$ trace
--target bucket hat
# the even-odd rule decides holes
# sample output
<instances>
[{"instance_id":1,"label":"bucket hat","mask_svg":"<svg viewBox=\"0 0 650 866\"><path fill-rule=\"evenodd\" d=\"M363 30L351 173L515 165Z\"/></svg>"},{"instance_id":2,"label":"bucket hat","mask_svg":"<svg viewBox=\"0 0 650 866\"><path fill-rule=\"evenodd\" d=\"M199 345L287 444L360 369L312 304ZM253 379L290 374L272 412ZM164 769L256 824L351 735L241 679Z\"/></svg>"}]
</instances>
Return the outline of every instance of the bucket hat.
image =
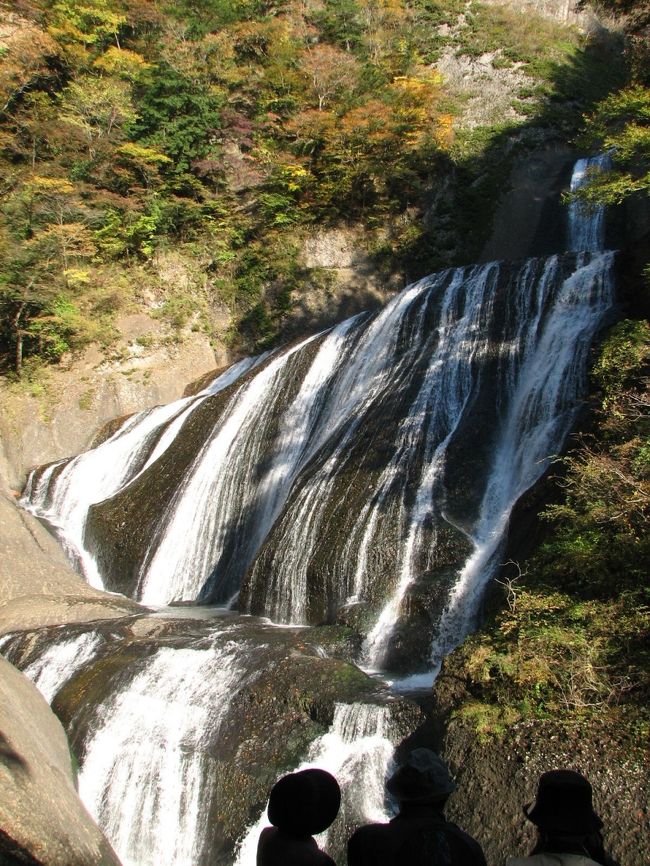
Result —
<instances>
[{"instance_id":1,"label":"bucket hat","mask_svg":"<svg viewBox=\"0 0 650 866\"><path fill-rule=\"evenodd\" d=\"M325 770L317 769L307 769L283 776L273 787L270 794L268 808L268 817L271 824L290 835L299 836L310 836L321 832L331 825L338 813L341 797L340 788L335 778Z\"/></svg>"},{"instance_id":2,"label":"bucket hat","mask_svg":"<svg viewBox=\"0 0 650 866\"><path fill-rule=\"evenodd\" d=\"M417 748L410 753L404 762L391 777L386 784L387 789L398 801L415 803L444 798L453 792L457 787L444 760L431 750L424 748Z\"/></svg>"},{"instance_id":3,"label":"bucket hat","mask_svg":"<svg viewBox=\"0 0 650 866\"><path fill-rule=\"evenodd\" d=\"M569 835L588 835L600 829L603 823L592 807L592 787L586 778L576 771L568 770L554 770L543 773L540 777L535 802L524 806L524 814L533 824L546 831Z\"/></svg>"}]
</instances>

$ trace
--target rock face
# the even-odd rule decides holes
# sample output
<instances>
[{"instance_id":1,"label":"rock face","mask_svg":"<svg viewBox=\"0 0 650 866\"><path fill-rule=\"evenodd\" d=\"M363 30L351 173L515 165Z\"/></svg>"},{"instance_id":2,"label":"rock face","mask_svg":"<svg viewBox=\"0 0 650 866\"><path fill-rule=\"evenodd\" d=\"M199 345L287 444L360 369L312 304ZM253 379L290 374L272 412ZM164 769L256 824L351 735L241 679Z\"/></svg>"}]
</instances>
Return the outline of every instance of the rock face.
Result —
<instances>
[{"instance_id":1,"label":"rock face","mask_svg":"<svg viewBox=\"0 0 650 866\"><path fill-rule=\"evenodd\" d=\"M358 224L334 228L319 228L305 238L300 257L300 264L310 275L310 289L297 299L283 327L285 335L303 334L317 331L364 311L374 310L382 306L402 285L402 278L396 274L392 279L380 278L369 250L378 239Z\"/></svg>"},{"instance_id":2,"label":"rock face","mask_svg":"<svg viewBox=\"0 0 650 866\"><path fill-rule=\"evenodd\" d=\"M71 757L66 737L62 727L32 683L4 659L0 658L0 862L8 864L37 864L41 866L119 866L119 861L105 838L85 810L75 790Z\"/></svg>"},{"instance_id":3,"label":"rock face","mask_svg":"<svg viewBox=\"0 0 650 866\"><path fill-rule=\"evenodd\" d=\"M123 318L119 324L123 337L112 360L106 360L97 348L88 349L81 357L48 370L47 377L30 391L25 387L18 388L5 385L0 389L0 435L4 448L8 484L15 488L22 487L27 471L35 466L79 453L89 446L94 435L107 421L180 398L187 383L228 362L226 353L216 356L205 334L192 333L180 344L165 343L153 320L143 313Z\"/></svg>"},{"instance_id":4,"label":"rock face","mask_svg":"<svg viewBox=\"0 0 650 866\"><path fill-rule=\"evenodd\" d=\"M482 844L488 863L503 864L508 856L528 854L534 842L534 828L522 815L522 806L534 799L537 781L542 772L553 769L574 769L584 774L591 782L594 793L594 806L604 823L603 833L606 849L615 860L626 866L642 866L650 861L650 844L647 831L649 814L650 786L647 773L648 757L646 744L628 742L609 727L590 721L587 729L570 731L551 721L531 721L513 726L502 740L482 742L465 723L454 721L448 728L444 753L456 775L463 796L451 799L447 812L448 816L477 838Z\"/></svg>"},{"instance_id":5,"label":"rock face","mask_svg":"<svg viewBox=\"0 0 650 866\"><path fill-rule=\"evenodd\" d=\"M480 256L480 260L485 262L500 259L519 259L531 256L549 255L554 251L565 247L566 208L561 205L560 194L568 185L571 170L576 154L564 146L550 145L533 152L515 162L509 180L509 191L502 196L493 220L494 229Z\"/></svg>"},{"instance_id":6,"label":"rock face","mask_svg":"<svg viewBox=\"0 0 650 866\"><path fill-rule=\"evenodd\" d=\"M116 617L140 608L136 604L126 599L108 595L89 587L82 578L73 571L58 543L35 518L18 508L11 495L3 484L0 471L0 634L17 629L38 627L44 625Z\"/></svg>"}]
</instances>

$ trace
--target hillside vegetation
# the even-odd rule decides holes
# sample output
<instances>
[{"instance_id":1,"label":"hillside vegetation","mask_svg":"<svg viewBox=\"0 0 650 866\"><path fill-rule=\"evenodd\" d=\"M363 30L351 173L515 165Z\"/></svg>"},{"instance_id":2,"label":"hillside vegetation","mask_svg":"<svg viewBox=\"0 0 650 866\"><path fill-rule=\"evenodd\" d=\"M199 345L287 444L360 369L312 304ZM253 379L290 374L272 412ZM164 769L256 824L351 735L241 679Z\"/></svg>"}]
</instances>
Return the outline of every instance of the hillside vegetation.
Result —
<instances>
[{"instance_id":1,"label":"hillside vegetation","mask_svg":"<svg viewBox=\"0 0 650 866\"><path fill-rule=\"evenodd\" d=\"M165 3L160 0L20 0L0 5L0 352L4 370L21 376L93 341L110 346L116 312L142 306L177 329L187 325L213 333L216 310L229 309L231 346L249 351L277 341L291 307L329 277L300 264L301 239L315 225L363 224L377 269L411 279L447 265L472 261L489 229L491 213L516 150L554 135L564 140L578 133L583 113L624 80L619 56L599 49L598 40L519 8L454 0L219 0ZM499 121L462 123L470 94L454 91L435 66L446 52L516 76L511 105ZM184 261L188 278L165 291L152 262L167 249Z\"/></svg>"}]
</instances>

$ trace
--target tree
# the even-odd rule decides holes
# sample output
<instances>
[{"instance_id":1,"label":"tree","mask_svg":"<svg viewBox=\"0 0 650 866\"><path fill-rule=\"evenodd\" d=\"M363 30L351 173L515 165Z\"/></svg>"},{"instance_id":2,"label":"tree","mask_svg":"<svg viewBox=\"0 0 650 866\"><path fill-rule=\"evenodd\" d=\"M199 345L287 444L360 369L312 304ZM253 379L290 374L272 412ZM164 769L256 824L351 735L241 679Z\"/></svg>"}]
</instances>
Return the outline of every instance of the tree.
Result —
<instances>
[{"instance_id":1,"label":"tree","mask_svg":"<svg viewBox=\"0 0 650 866\"><path fill-rule=\"evenodd\" d=\"M52 7L52 22L51 33L64 42L78 42L88 47L103 50L113 41L119 49L120 45L120 33L127 23L126 17L116 2L114 6L110 0L83 0L79 3L74 0L58 0Z\"/></svg>"},{"instance_id":2,"label":"tree","mask_svg":"<svg viewBox=\"0 0 650 866\"><path fill-rule=\"evenodd\" d=\"M28 91L35 88L40 82L54 77L59 53L59 48L50 36L31 22L9 12L0 39L0 114L5 113L9 107Z\"/></svg>"},{"instance_id":3,"label":"tree","mask_svg":"<svg viewBox=\"0 0 650 866\"><path fill-rule=\"evenodd\" d=\"M309 49L306 53L304 64L304 69L318 102L318 108L321 112L325 105L344 92L351 93L357 84L359 77L359 64L352 55L328 44L318 44Z\"/></svg>"},{"instance_id":4,"label":"tree","mask_svg":"<svg viewBox=\"0 0 650 866\"><path fill-rule=\"evenodd\" d=\"M174 170L178 173L189 172L194 160L204 158L216 147L217 133L221 125L220 114L224 97L209 90L195 88L192 82L165 63L160 63L146 73L136 91L139 105L139 117L129 125L130 139L158 148L174 161Z\"/></svg>"},{"instance_id":5,"label":"tree","mask_svg":"<svg viewBox=\"0 0 650 866\"><path fill-rule=\"evenodd\" d=\"M114 137L121 137L121 132L128 123L135 120L136 114L132 104L130 86L122 80L113 78L98 78L88 75L81 77L70 84L62 94L60 100L61 120L80 130L87 145L89 157L95 158L97 142L101 139L110 140Z\"/></svg>"}]
</instances>

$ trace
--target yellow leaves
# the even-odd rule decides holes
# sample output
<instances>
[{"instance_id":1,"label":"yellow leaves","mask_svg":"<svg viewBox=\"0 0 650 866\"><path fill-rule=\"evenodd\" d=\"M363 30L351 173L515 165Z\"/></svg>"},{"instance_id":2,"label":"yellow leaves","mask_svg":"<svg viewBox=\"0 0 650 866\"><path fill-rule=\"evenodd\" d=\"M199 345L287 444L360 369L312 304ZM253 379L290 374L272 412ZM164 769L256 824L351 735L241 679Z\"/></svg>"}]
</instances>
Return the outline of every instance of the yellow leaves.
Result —
<instances>
[{"instance_id":1,"label":"yellow leaves","mask_svg":"<svg viewBox=\"0 0 650 866\"><path fill-rule=\"evenodd\" d=\"M100 57L96 59L93 65L102 71L110 74L114 74L127 79L132 80L138 77L140 73L152 66L141 55L133 51L127 49L111 46Z\"/></svg>"},{"instance_id":2,"label":"yellow leaves","mask_svg":"<svg viewBox=\"0 0 650 866\"><path fill-rule=\"evenodd\" d=\"M441 149L448 150L454 141L454 119L452 114L440 114L437 118L436 128L434 134L436 142Z\"/></svg>"},{"instance_id":3,"label":"yellow leaves","mask_svg":"<svg viewBox=\"0 0 650 866\"><path fill-rule=\"evenodd\" d=\"M67 286L73 289L81 289L91 284L91 276L89 271L76 268L68 268L63 271L63 273Z\"/></svg>"},{"instance_id":4,"label":"yellow leaves","mask_svg":"<svg viewBox=\"0 0 650 866\"><path fill-rule=\"evenodd\" d=\"M54 22L53 31L66 40L71 39L85 45L93 45L116 35L126 22L126 17L105 0L88 0L84 3L80 3L75 0L61 0L53 5Z\"/></svg>"},{"instance_id":5,"label":"yellow leaves","mask_svg":"<svg viewBox=\"0 0 650 866\"><path fill-rule=\"evenodd\" d=\"M302 166L293 164L285 164L279 166L279 173L285 189L290 192L296 192L302 189L312 176L310 172Z\"/></svg>"},{"instance_id":6,"label":"yellow leaves","mask_svg":"<svg viewBox=\"0 0 650 866\"><path fill-rule=\"evenodd\" d=\"M125 142L118 147L117 151L120 155L136 162L150 166L158 166L171 164L173 160L161 152L151 147L144 146L133 142Z\"/></svg>"},{"instance_id":7,"label":"yellow leaves","mask_svg":"<svg viewBox=\"0 0 650 866\"><path fill-rule=\"evenodd\" d=\"M60 99L61 111L61 119L82 131L89 143L104 136L108 137L136 116L131 99L131 91L128 83L116 78L102 79L87 75L78 78L70 84L62 94Z\"/></svg>"},{"instance_id":8,"label":"yellow leaves","mask_svg":"<svg viewBox=\"0 0 650 866\"><path fill-rule=\"evenodd\" d=\"M487 644L479 644L470 654L466 662L466 668L472 679L479 682L483 682L490 679L489 662L493 654L493 648Z\"/></svg>"},{"instance_id":9,"label":"yellow leaves","mask_svg":"<svg viewBox=\"0 0 650 866\"><path fill-rule=\"evenodd\" d=\"M57 195L71 195L75 190L74 186L69 180L62 178L48 177L33 175L25 185L25 190L35 195L42 195L46 196Z\"/></svg>"},{"instance_id":10,"label":"yellow leaves","mask_svg":"<svg viewBox=\"0 0 650 866\"><path fill-rule=\"evenodd\" d=\"M68 223L50 223L34 237L35 242L42 247L52 246L61 256L66 263L69 257L89 258L96 254L97 248L91 232L85 224L80 222L72 222Z\"/></svg>"}]
</instances>

